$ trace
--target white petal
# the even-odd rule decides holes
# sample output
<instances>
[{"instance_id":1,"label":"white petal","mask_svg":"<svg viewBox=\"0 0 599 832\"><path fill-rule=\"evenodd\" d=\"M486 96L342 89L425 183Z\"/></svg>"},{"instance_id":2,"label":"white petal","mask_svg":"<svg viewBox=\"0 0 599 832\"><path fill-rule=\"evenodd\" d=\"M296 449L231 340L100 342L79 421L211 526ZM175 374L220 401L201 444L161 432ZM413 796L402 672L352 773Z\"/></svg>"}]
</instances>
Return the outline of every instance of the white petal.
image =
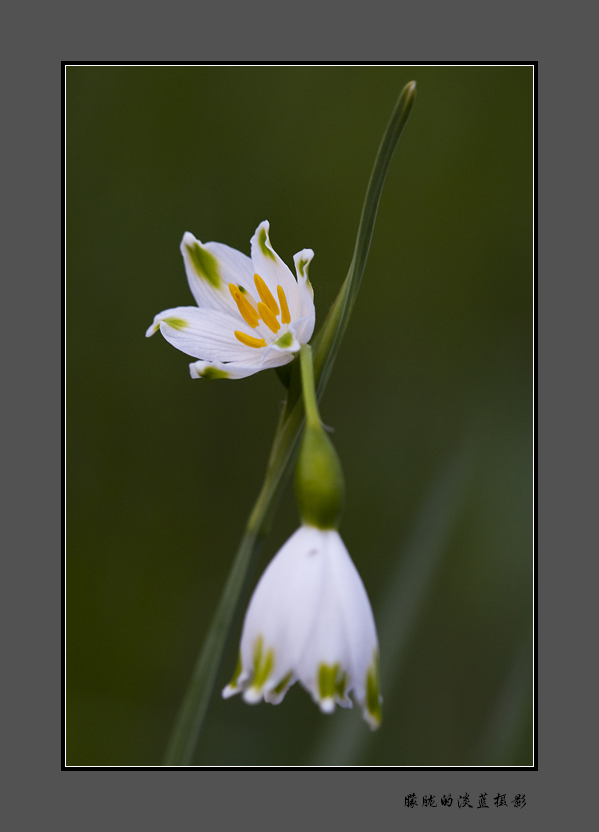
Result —
<instances>
[{"instance_id":1,"label":"white petal","mask_svg":"<svg viewBox=\"0 0 599 832\"><path fill-rule=\"evenodd\" d=\"M171 323L173 328L181 327L182 329L187 327L190 323L191 317L198 311L196 307L178 307L164 310L156 315L155 315L152 323L146 332L146 337L150 337L160 330L160 323L167 319L171 319Z\"/></svg>"},{"instance_id":2,"label":"white petal","mask_svg":"<svg viewBox=\"0 0 599 832\"><path fill-rule=\"evenodd\" d=\"M280 257L275 252L269 238L269 225L268 221L262 221L251 239L251 254L254 271L266 282L275 299L277 298L277 285L281 286L285 293L292 321L302 316L302 309L298 284L290 270Z\"/></svg>"},{"instance_id":3,"label":"white petal","mask_svg":"<svg viewBox=\"0 0 599 832\"><path fill-rule=\"evenodd\" d=\"M325 712L332 712L337 697L333 688L329 697L323 690L321 674L332 674L338 681L344 676L346 689L351 690L352 676L351 646L349 642L349 635L339 593L335 584L337 570L334 561L337 554L336 545L340 539L336 531L319 532L322 540L320 557L323 562L323 581L325 588L319 607L315 615L311 631L298 665L297 672L299 680Z\"/></svg>"},{"instance_id":4,"label":"white petal","mask_svg":"<svg viewBox=\"0 0 599 832\"><path fill-rule=\"evenodd\" d=\"M224 244L212 242L202 243L189 232L185 232L180 247L184 260L186 272L190 288L199 307L216 309L222 311L238 311L229 290L229 283L243 286L247 290L254 290L252 261L248 256Z\"/></svg>"},{"instance_id":5,"label":"white petal","mask_svg":"<svg viewBox=\"0 0 599 832\"><path fill-rule=\"evenodd\" d=\"M349 649L352 685L360 702L364 697L366 673L372 662L373 652L379 651L374 618L367 594L358 572L339 534L335 532L330 532L331 538L328 550L332 574L332 582L337 596L340 613L344 624Z\"/></svg>"},{"instance_id":6,"label":"white petal","mask_svg":"<svg viewBox=\"0 0 599 832\"><path fill-rule=\"evenodd\" d=\"M166 340L181 351L196 358L227 361L245 360L249 352L257 351L240 343L233 333L240 326L232 315L212 309L199 309L195 307L180 307L163 311L156 316L151 329L157 324Z\"/></svg>"},{"instance_id":7,"label":"white petal","mask_svg":"<svg viewBox=\"0 0 599 832\"><path fill-rule=\"evenodd\" d=\"M308 276L308 271L309 265L314 256L313 250L309 249L304 249L294 255L294 263L296 270L298 285L300 290L301 316L312 317L312 330L314 325L315 312L314 301L314 292Z\"/></svg>"},{"instance_id":8,"label":"white petal","mask_svg":"<svg viewBox=\"0 0 599 832\"><path fill-rule=\"evenodd\" d=\"M364 718L373 730L380 726L380 705L382 700L379 694L378 661L378 642L373 614L367 594L358 572L349 555L341 538L337 534L337 538L330 550L335 589L338 595L340 609L345 623L351 659L351 685L356 699L361 706Z\"/></svg>"},{"instance_id":9,"label":"white petal","mask_svg":"<svg viewBox=\"0 0 599 832\"><path fill-rule=\"evenodd\" d=\"M224 378L235 379L244 378L266 369L273 369L291 362L295 358L291 348L287 350L278 349L274 344L270 346L258 349L243 347L244 351L243 359L236 361L227 362L215 360L209 361L203 360L190 364L190 373L193 378L204 378L213 379ZM299 351L299 345L295 338L292 345L296 345Z\"/></svg>"},{"instance_id":10,"label":"white petal","mask_svg":"<svg viewBox=\"0 0 599 832\"><path fill-rule=\"evenodd\" d=\"M263 366L240 362L198 361L189 365L191 378L203 378L211 380L222 379L238 379L250 376L262 370Z\"/></svg>"},{"instance_id":11,"label":"white petal","mask_svg":"<svg viewBox=\"0 0 599 832\"><path fill-rule=\"evenodd\" d=\"M272 689L291 671L296 667L312 628L312 624L320 603L323 590L323 559L318 557L320 543L318 530L300 527L285 544L268 566L255 589L246 614L241 641L242 662L244 671L252 667L256 640L262 636L265 649L274 649L274 662L272 676L267 687Z\"/></svg>"},{"instance_id":12,"label":"white petal","mask_svg":"<svg viewBox=\"0 0 599 832\"><path fill-rule=\"evenodd\" d=\"M294 333L297 341L297 349L294 345L287 348L293 351L297 351L300 349L300 345L308 343L312 335L315 324L315 317L312 315L311 317L307 316L298 319L289 325L289 330Z\"/></svg>"}]
</instances>

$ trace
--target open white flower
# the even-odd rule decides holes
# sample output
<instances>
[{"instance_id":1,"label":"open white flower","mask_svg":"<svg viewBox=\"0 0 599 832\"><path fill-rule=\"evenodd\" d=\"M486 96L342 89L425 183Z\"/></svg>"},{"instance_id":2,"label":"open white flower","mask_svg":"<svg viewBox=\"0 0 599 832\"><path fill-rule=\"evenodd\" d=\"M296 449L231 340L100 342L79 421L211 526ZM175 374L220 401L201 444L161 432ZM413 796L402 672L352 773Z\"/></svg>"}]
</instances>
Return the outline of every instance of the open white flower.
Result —
<instances>
[{"instance_id":1,"label":"open white flower","mask_svg":"<svg viewBox=\"0 0 599 832\"><path fill-rule=\"evenodd\" d=\"M222 691L225 698L241 691L246 702L255 703L261 700L276 704L281 701L290 685L298 679L324 713L331 713L337 705L351 707L352 703L348 696L351 691L362 708L364 718L372 728L378 728L381 718L378 673L378 644L374 619L365 588L341 538L336 530L302 525L283 546L264 572L252 596L245 618L241 640L239 663L231 683Z\"/></svg>"},{"instance_id":2,"label":"open white flower","mask_svg":"<svg viewBox=\"0 0 599 832\"><path fill-rule=\"evenodd\" d=\"M243 378L264 369L276 367L289 363L302 345L308 342L314 330L315 316L312 287L308 278L308 266L313 256L313 250L304 249L294 256L297 279L273 249L269 237L269 223L265 221L260 224L251 240L251 258L227 245L213 242L201 243L189 231L184 234L181 245L188 282L198 307L179 307L165 310L157 315L146 333L148 337L159 331L175 347L199 360L189 365L193 378Z\"/></svg>"}]
</instances>

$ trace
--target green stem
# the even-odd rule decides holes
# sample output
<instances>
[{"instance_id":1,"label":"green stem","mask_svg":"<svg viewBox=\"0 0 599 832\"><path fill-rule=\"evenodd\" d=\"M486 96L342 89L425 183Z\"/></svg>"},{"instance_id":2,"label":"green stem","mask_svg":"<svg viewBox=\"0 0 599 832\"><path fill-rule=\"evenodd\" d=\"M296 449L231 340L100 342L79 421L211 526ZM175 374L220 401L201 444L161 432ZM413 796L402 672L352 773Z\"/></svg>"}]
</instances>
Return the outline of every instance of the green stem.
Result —
<instances>
[{"instance_id":1,"label":"green stem","mask_svg":"<svg viewBox=\"0 0 599 832\"><path fill-rule=\"evenodd\" d=\"M299 362L294 361L287 400L276 431L262 488L250 516L222 595L196 664L170 739L164 761L165 766L183 766L191 764L204 719L207 711L243 592L269 528L276 504L292 465L304 419L304 406L296 366ZM362 279L384 181L395 147L412 108L416 85L411 81L402 91L383 137L368 186L359 226L354 253L347 276L315 342L314 353L314 379L319 398L324 391Z\"/></svg>"},{"instance_id":2,"label":"green stem","mask_svg":"<svg viewBox=\"0 0 599 832\"><path fill-rule=\"evenodd\" d=\"M302 389L306 418L306 423L308 427L320 428L321 422L316 397L312 352L310 345L306 344L300 348L300 364L302 383Z\"/></svg>"}]
</instances>

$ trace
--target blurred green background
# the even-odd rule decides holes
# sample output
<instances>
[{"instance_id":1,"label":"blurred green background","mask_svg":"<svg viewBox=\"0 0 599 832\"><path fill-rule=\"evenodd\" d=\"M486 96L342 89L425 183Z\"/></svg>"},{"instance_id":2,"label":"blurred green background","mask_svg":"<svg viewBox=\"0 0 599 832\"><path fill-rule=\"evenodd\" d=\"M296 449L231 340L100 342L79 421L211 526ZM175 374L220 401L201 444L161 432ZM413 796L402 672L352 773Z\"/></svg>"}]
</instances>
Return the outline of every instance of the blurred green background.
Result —
<instances>
[{"instance_id":1,"label":"blurred green background","mask_svg":"<svg viewBox=\"0 0 599 832\"><path fill-rule=\"evenodd\" d=\"M260 220L270 220L272 245L288 264L303 246L315 249L311 273L320 325L349 267L364 194L379 142L401 87L410 80L418 82L416 103L390 167L360 295L320 409L343 462L348 492L341 533L367 587L378 621L382 657L383 727L371 735L356 709L323 716L297 684L278 707L214 698L195 762L199 765L532 765L532 438L533 68L527 66L73 66L66 69L67 409L67 765L159 765L181 698L261 482L283 390L273 370L238 382L190 380L187 358L158 336L143 337L157 311L192 303L178 246L184 231L249 252L249 240ZM299 522L288 485L251 584ZM240 629L239 620L219 682L220 690L233 671Z\"/></svg>"}]
</instances>

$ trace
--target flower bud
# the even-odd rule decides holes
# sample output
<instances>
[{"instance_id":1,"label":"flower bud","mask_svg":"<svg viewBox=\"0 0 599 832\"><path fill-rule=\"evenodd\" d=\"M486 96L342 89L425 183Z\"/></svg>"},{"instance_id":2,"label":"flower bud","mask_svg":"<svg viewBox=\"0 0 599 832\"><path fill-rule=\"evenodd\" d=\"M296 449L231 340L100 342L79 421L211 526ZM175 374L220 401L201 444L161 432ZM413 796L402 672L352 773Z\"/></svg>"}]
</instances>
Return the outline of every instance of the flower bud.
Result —
<instances>
[{"instance_id":1,"label":"flower bud","mask_svg":"<svg viewBox=\"0 0 599 832\"><path fill-rule=\"evenodd\" d=\"M304 432L295 477L295 495L302 523L325 530L338 528L344 497L344 480L340 461L331 441L320 424L308 424Z\"/></svg>"}]
</instances>

